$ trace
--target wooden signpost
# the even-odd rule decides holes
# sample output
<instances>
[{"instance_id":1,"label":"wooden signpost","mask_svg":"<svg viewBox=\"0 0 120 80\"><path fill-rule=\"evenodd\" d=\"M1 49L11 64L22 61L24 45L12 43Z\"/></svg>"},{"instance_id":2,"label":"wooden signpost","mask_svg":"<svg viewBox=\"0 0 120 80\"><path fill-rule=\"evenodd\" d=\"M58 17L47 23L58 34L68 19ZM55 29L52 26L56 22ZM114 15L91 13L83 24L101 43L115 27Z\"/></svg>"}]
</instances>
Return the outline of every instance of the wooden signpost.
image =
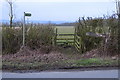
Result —
<instances>
[{"instance_id":1,"label":"wooden signpost","mask_svg":"<svg viewBox=\"0 0 120 80\"><path fill-rule=\"evenodd\" d=\"M24 11L24 16L23 29L23 46L25 46L25 18L26 16L30 17L31 15L31 13L25 13Z\"/></svg>"}]
</instances>

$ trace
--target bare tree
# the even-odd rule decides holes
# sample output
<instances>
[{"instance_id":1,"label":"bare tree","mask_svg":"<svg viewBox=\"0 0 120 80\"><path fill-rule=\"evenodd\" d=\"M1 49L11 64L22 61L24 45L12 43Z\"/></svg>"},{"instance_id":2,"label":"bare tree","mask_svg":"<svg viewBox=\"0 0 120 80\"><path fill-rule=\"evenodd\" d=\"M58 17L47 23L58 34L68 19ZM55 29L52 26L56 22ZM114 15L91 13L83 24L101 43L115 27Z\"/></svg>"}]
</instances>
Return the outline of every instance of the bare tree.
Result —
<instances>
[{"instance_id":1,"label":"bare tree","mask_svg":"<svg viewBox=\"0 0 120 80\"><path fill-rule=\"evenodd\" d=\"M120 29L120 0L116 0L116 7L118 18L118 32L117 30L118 34L118 53L120 53L120 49L119 51L120 45L120 31L119 33Z\"/></svg>"},{"instance_id":2,"label":"bare tree","mask_svg":"<svg viewBox=\"0 0 120 80\"><path fill-rule=\"evenodd\" d=\"M116 0L116 6L117 14L120 14L120 1L118 0Z\"/></svg>"},{"instance_id":3,"label":"bare tree","mask_svg":"<svg viewBox=\"0 0 120 80\"><path fill-rule=\"evenodd\" d=\"M120 49L119 51L120 45L120 31L119 33L120 29L120 1L118 1L118 51L120 54Z\"/></svg>"},{"instance_id":4,"label":"bare tree","mask_svg":"<svg viewBox=\"0 0 120 80\"><path fill-rule=\"evenodd\" d=\"M10 9L9 18L10 16L10 27L12 27L13 21L13 1L11 0L5 0L8 2Z\"/></svg>"}]
</instances>

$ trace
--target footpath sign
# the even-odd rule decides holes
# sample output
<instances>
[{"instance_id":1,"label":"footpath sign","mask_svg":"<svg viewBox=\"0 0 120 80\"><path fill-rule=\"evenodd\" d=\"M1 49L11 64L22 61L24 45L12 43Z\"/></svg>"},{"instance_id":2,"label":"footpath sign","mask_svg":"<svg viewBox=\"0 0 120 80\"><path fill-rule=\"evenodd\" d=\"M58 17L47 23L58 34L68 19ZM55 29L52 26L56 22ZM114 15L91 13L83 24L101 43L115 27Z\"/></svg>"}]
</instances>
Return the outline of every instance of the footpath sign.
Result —
<instances>
[{"instance_id":1,"label":"footpath sign","mask_svg":"<svg viewBox=\"0 0 120 80\"><path fill-rule=\"evenodd\" d=\"M31 13L24 13L24 16L31 16Z\"/></svg>"}]
</instances>

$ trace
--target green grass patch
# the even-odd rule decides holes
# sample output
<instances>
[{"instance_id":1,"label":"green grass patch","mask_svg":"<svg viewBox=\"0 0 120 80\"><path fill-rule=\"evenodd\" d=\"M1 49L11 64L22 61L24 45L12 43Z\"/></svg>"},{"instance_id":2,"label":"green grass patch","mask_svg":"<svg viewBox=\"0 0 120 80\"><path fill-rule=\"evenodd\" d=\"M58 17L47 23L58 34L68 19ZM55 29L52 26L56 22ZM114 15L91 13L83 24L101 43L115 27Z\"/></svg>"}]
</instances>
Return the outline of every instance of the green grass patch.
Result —
<instances>
[{"instance_id":1,"label":"green grass patch","mask_svg":"<svg viewBox=\"0 0 120 80\"><path fill-rule=\"evenodd\" d=\"M82 66L105 66L114 65L118 65L118 61L116 60L106 60L94 58L90 58L92 59L86 59L74 60L70 60L66 62L73 64L70 66L77 66L75 67Z\"/></svg>"}]
</instances>

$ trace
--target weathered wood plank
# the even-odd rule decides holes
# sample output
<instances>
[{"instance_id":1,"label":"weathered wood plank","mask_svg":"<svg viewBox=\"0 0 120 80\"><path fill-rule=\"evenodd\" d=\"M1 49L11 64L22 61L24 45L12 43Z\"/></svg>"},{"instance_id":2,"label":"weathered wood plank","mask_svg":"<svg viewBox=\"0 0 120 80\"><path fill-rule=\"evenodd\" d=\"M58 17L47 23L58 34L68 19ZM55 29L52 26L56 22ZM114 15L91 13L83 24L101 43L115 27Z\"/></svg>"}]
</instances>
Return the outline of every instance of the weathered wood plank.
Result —
<instances>
[{"instance_id":1,"label":"weathered wood plank","mask_svg":"<svg viewBox=\"0 0 120 80\"><path fill-rule=\"evenodd\" d=\"M74 40L74 38L57 38L57 40Z\"/></svg>"},{"instance_id":2,"label":"weathered wood plank","mask_svg":"<svg viewBox=\"0 0 120 80\"><path fill-rule=\"evenodd\" d=\"M57 36L74 36L74 34L57 34Z\"/></svg>"},{"instance_id":3,"label":"weathered wood plank","mask_svg":"<svg viewBox=\"0 0 120 80\"><path fill-rule=\"evenodd\" d=\"M65 42L56 42L59 43L67 43ZM68 43L75 43L71 41L71 42Z\"/></svg>"}]
</instances>

